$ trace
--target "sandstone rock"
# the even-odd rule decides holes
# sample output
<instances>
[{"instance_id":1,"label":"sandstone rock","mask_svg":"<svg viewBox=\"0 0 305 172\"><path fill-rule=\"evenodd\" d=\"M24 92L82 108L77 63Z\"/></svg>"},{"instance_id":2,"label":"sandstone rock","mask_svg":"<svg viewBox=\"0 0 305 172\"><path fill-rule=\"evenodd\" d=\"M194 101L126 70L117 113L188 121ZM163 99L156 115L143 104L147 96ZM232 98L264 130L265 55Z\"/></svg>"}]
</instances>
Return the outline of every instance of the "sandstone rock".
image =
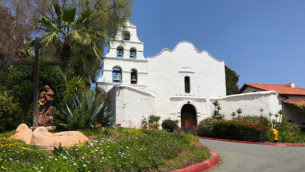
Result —
<instances>
[{"instance_id":1,"label":"sandstone rock","mask_svg":"<svg viewBox=\"0 0 305 172\"><path fill-rule=\"evenodd\" d=\"M63 146L64 147L68 147L81 143L88 141L88 138L80 132L76 131L68 131L56 133L53 134L49 132L47 127L39 127L34 130L34 132L25 124L20 124L16 130L18 132L10 138L17 139L24 141L27 144L35 145L42 149L49 150L53 150L54 146L59 147L59 145Z\"/></svg>"},{"instance_id":2,"label":"sandstone rock","mask_svg":"<svg viewBox=\"0 0 305 172\"><path fill-rule=\"evenodd\" d=\"M47 131L52 132L56 130L56 126L48 126L46 127ZM33 130L31 131L33 131L37 128L39 127L33 127L35 126L29 128Z\"/></svg>"},{"instance_id":3,"label":"sandstone rock","mask_svg":"<svg viewBox=\"0 0 305 172\"><path fill-rule=\"evenodd\" d=\"M33 134L31 129L25 124L21 124L17 127L16 132L17 133L12 136L10 138L24 141L26 144L30 144L31 142L32 136Z\"/></svg>"},{"instance_id":4,"label":"sandstone rock","mask_svg":"<svg viewBox=\"0 0 305 172\"><path fill-rule=\"evenodd\" d=\"M58 147L60 145L64 147L68 147L81 143L88 141L88 138L84 135L81 133L77 131L71 131L61 132L53 134L47 131L48 130L44 127L38 127L33 133L33 138L32 136L31 144L33 144L43 149L46 149L50 150L54 148L54 146Z\"/></svg>"}]
</instances>

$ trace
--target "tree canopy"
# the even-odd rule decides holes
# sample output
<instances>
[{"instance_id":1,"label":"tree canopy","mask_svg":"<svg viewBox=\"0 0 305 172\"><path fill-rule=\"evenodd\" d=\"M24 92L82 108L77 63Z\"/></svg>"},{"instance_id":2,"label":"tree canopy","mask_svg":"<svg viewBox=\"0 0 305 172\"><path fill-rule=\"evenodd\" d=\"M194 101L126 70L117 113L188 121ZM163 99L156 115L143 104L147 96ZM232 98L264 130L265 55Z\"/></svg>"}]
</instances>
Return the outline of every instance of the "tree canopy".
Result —
<instances>
[{"instance_id":1,"label":"tree canopy","mask_svg":"<svg viewBox=\"0 0 305 172\"><path fill-rule=\"evenodd\" d=\"M226 67L225 71L226 79L226 94L229 95L233 94L237 94L239 90L239 88L237 84L239 80L239 75L237 75L237 73L231 69L227 67Z\"/></svg>"},{"instance_id":2,"label":"tree canopy","mask_svg":"<svg viewBox=\"0 0 305 172\"><path fill-rule=\"evenodd\" d=\"M68 60L69 70L70 77L77 76L81 76L88 82L95 82L95 79L101 68L101 58L105 47L110 39L114 38L119 29L123 27L123 28L130 15L130 11L133 5L134 0L47 0L0 0L0 3L6 7L13 14L18 14L28 24L34 28L34 32L31 34L32 38L41 34L45 39L48 34L48 40L43 42L45 46L42 47L40 52L42 57L46 57L52 60ZM65 36L71 39L65 39L58 34L58 39L55 33L62 33L65 32ZM90 39L85 39L80 42L80 38L90 38L87 36L91 34ZM69 40L68 44L64 44L65 40ZM23 46L19 46L19 50L23 48ZM68 58L63 58L63 56L68 56ZM40 22L36 20L40 18ZM87 49L89 47L96 47ZM34 18L34 20L29 20Z\"/></svg>"}]
</instances>

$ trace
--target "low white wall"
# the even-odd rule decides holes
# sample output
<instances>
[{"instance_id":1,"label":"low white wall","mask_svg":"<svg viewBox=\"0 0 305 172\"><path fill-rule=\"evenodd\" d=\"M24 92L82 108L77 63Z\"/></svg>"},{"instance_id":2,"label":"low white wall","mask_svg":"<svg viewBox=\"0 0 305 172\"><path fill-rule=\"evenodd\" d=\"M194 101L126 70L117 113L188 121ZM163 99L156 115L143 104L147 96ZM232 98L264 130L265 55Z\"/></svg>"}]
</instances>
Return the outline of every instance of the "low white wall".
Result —
<instances>
[{"instance_id":1,"label":"low white wall","mask_svg":"<svg viewBox=\"0 0 305 172\"><path fill-rule=\"evenodd\" d=\"M274 114L278 112L278 111L282 109L282 104L280 99L278 93L277 93L273 91L265 91L261 92L256 92L240 94L227 96L219 98L216 98L210 99L211 103L210 105L211 115L215 109L213 103L217 99L221 107L220 113L225 115L226 120L227 119L231 119L232 118L231 114L237 110L238 108L242 108L242 112L241 116L249 115L254 116L254 115L259 116L261 115L260 108L264 109L262 115L268 117L269 120L269 115L268 115L270 112ZM236 115L237 117L237 112Z\"/></svg>"}]
</instances>

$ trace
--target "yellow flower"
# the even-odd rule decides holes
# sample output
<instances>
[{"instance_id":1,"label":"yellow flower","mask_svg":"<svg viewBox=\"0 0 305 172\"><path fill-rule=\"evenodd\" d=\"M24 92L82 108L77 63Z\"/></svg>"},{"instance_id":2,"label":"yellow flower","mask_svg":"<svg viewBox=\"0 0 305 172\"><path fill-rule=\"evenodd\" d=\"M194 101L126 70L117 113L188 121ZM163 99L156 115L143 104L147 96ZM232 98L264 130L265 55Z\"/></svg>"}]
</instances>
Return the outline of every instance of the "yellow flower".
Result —
<instances>
[{"instance_id":1,"label":"yellow flower","mask_svg":"<svg viewBox=\"0 0 305 172\"><path fill-rule=\"evenodd\" d=\"M2 166L1 165L1 169L7 170L6 169L8 168L6 168Z\"/></svg>"}]
</instances>

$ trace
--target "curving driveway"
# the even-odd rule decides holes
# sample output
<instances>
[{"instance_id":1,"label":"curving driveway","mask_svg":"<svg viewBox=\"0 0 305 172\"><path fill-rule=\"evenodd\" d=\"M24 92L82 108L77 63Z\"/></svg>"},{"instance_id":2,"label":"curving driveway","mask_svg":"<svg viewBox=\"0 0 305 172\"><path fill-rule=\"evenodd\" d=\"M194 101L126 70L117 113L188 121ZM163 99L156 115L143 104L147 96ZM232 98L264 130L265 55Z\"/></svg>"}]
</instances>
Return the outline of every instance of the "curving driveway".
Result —
<instances>
[{"instance_id":1,"label":"curving driveway","mask_svg":"<svg viewBox=\"0 0 305 172\"><path fill-rule=\"evenodd\" d=\"M219 164L208 171L215 172L305 172L305 147L290 147L280 146L260 145L252 144L236 143L210 140L200 139L200 142L212 149L219 155L221 160Z\"/></svg>"}]
</instances>

